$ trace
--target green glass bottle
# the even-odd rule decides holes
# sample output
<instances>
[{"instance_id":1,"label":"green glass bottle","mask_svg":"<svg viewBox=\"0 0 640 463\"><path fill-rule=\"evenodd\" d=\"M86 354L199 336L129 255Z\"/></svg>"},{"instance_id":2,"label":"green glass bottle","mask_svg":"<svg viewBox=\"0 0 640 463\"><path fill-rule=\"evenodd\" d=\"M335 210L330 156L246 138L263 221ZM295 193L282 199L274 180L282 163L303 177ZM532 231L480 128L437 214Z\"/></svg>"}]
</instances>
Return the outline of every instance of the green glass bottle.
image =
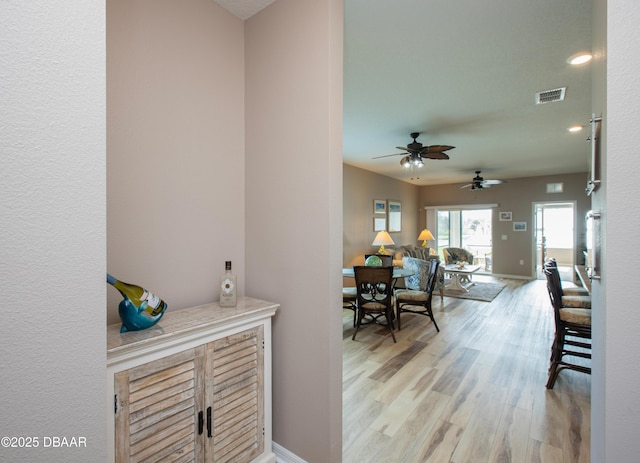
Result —
<instances>
[{"instance_id":1,"label":"green glass bottle","mask_svg":"<svg viewBox=\"0 0 640 463\"><path fill-rule=\"evenodd\" d=\"M162 299L150 292L139 286L120 281L111 275L107 273L107 282L116 288L124 297L129 299L134 306L139 309L143 308L147 312L152 316L156 316L163 313L166 309L167 305Z\"/></svg>"}]
</instances>

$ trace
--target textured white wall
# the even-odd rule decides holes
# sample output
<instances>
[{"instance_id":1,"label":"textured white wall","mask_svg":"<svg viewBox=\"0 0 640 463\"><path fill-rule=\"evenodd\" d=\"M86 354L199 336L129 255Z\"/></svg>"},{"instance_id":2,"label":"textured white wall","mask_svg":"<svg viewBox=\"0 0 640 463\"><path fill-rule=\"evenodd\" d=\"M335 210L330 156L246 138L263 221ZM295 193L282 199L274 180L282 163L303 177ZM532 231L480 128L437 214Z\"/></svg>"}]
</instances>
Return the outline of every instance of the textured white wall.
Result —
<instances>
[{"instance_id":1,"label":"textured white wall","mask_svg":"<svg viewBox=\"0 0 640 463\"><path fill-rule=\"evenodd\" d=\"M105 457L105 285L105 24L104 1L69 2L60 0L33 1L0 1L0 170L0 356L2 364L0 436L38 437L38 448L0 448L0 461L63 462L104 461ZM86 448L54 448L47 445L46 437L86 438Z\"/></svg>"},{"instance_id":2,"label":"textured white wall","mask_svg":"<svg viewBox=\"0 0 640 463\"><path fill-rule=\"evenodd\" d=\"M640 371L637 360L640 349L640 338L636 330L640 323L640 312L633 288L637 277L628 271L624 263L640 261L637 231L640 227L640 212L638 206L637 174L640 170L640 162L635 135L640 124L640 109L637 103L640 99L640 34L637 29L640 18L640 2L629 0L609 0L607 24L607 98L604 116L606 123L606 150L607 154L605 183L606 195L603 211L606 224L606 243L603 274L606 278L603 311L594 318L604 351L597 354L604 357L598 365L598 373L605 381L593 400L599 401L598 412L604 405L604 415L597 415L593 425L595 439L599 445L604 444L605 453L595 452L592 461L621 462L639 461L640 447L637 430L640 425ZM600 420L604 421L606 427L602 435Z\"/></svg>"}]
</instances>

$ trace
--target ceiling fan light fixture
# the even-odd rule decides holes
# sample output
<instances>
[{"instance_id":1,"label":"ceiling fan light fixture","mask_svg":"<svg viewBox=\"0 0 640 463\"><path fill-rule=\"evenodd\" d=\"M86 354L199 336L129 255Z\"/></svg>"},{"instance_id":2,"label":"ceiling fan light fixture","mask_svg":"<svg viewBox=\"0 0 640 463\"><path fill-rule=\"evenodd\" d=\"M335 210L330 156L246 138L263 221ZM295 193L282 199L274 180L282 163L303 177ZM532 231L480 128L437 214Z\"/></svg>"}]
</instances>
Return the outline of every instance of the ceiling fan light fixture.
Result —
<instances>
[{"instance_id":1,"label":"ceiling fan light fixture","mask_svg":"<svg viewBox=\"0 0 640 463\"><path fill-rule=\"evenodd\" d=\"M409 156L404 156L400 161L401 166L405 167L406 168L410 168L411 166L411 164Z\"/></svg>"}]
</instances>

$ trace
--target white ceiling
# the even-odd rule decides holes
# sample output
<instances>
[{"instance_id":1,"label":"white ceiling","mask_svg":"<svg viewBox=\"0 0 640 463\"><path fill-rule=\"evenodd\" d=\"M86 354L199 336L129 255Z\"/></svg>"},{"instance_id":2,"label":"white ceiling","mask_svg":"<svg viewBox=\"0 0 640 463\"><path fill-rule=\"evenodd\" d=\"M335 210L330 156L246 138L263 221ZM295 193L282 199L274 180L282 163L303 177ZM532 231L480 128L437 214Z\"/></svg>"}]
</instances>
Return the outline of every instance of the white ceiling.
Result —
<instances>
[{"instance_id":1,"label":"white ceiling","mask_svg":"<svg viewBox=\"0 0 640 463\"><path fill-rule=\"evenodd\" d=\"M467 182L481 169L484 178L501 179L587 171L589 123L591 115L591 63L573 67L566 62L569 56L591 48L591 0L345 0L344 97L343 155L345 163L419 185ZM408 170L400 166L401 155L376 160L371 158L402 152L394 147L410 144L410 132L421 132L418 141L426 145L441 144L456 146L448 153L451 160L427 160L423 169ZM258 12L274 0L214 0L227 9ZM535 93L567 86L565 101L535 105ZM566 131L571 125L582 125L586 128L577 134Z\"/></svg>"},{"instance_id":2,"label":"white ceiling","mask_svg":"<svg viewBox=\"0 0 640 463\"><path fill-rule=\"evenodd\" d=\"M346 163L403 180L420 177L413 184L469 183L476 170L482 170L484 178L511 178L586 171L589 146L585 141L589 127L578 134L569 133L566 128L576 124L588 126L591 103L591 64L575 67L567 63L568 56L591 48L591 0L458 0L454 1L440 0L345 0L344 159ZM456 146L448 153L451 160L427 160L423 168L409 173L399 163L401 156L372 160L375 156L399 153L394 147L410 144L409 132L422 132L418 140L426 145L441 144ZM535 92L567 86L565 101L535 106Z\"/></svg>"}]
</instances>

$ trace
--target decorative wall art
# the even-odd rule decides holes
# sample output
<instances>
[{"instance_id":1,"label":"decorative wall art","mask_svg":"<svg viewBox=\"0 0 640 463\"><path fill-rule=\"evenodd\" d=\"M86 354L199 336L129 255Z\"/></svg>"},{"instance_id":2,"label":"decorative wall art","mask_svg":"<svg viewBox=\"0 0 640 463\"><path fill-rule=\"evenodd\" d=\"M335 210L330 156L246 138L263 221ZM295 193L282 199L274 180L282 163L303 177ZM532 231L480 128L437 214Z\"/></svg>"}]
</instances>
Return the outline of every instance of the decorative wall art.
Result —
<instances>
[{"instance_id":1,"label":"decorative wall art","mask_svg":"<svg viewBox=\"0 0 640 463\"><path fill-rule=\"evenodd\" d=\"M374 217L373 220L373 231L379 231L386 230L386 218L384 217Z\"/></svg>"},{"instance_id":2,"label":"decorative wall art","mask_svg":"<svg viewBox=\"0 0 640 463\"><path fill-rule=\"evenodd\" d=\"M513 222L513 231L526 231L527 229L527 222Z\"/></svg>"},{"instance_id":3,"label":"decorative wall art","mask_svg":"<svg viewBox=\"0 0 640 463\"><path fill-rule=\"evenodd\" d=\"M510 211L505 211L503 212L499 212L499 220L502 221L512 221L512 212Z\"/></svg>"},{"instance_id":4,"label":"decorative wall art","mask_svg":"<svg viewBox=\"0 0 640 463\"><path fill-rule=\"evenodd\" d=\"M388 219L388 232L400 232L402 219L401 218L401 203L398 201L393 201L389 200L388 203L389 208Z\"/></svg>"},{"instance_id":5,"label":"decorative wall art","mask_svg":"<svg viewBox=\"0 0 640 463\"><path fill-rule=\"evenodd\" d=\"M373 204L373 209L375 214L385 214L386 212L386 201L384 200L378 200L374 199Z\"/></svg>"}]
</instances>

